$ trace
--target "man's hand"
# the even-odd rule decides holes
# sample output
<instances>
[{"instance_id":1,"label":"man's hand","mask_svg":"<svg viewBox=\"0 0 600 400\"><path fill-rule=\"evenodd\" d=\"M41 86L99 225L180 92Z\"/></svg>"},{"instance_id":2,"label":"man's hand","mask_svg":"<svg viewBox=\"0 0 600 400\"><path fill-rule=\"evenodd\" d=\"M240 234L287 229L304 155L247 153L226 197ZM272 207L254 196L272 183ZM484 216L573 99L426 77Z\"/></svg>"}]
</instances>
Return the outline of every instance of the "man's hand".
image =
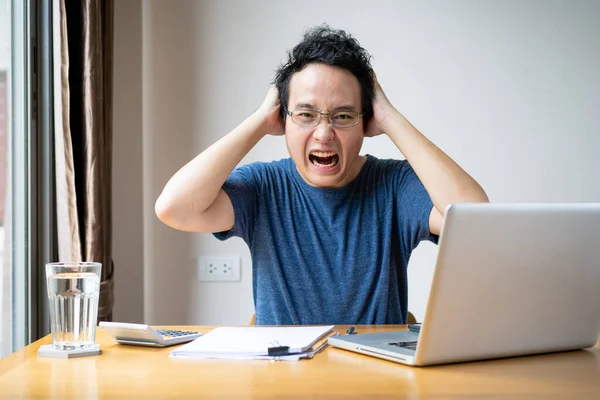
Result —
<instances>
[{"instance_id":1,"label":"man's hand","mask_svg":"<svg viewBox=\"0 0 600 400\"><path fill-rule=\"evenodd\" d=\"M369 123L365 132L365 136L372 137L388 132L389 128L385 125L389 118L393 114L399 114L397 110L391 105L378 81L374 72L373 73L373 81L374 89L372 105L373 109L373 118Z\"/></svg>"},{"instance_id":2,"label":"man's hand","mask_svg":"<svg viewBox=\"0 0 600 400\"><path fill-rule=\"evenodd\" d=\"M284 124L280 115L280 107L281 107L278 90L275 86L271 86L261 106L256 112L260 117L263 122L263 127L266 134L275 135L284 135L285 131Z\"/></svg>"}]
</instances>

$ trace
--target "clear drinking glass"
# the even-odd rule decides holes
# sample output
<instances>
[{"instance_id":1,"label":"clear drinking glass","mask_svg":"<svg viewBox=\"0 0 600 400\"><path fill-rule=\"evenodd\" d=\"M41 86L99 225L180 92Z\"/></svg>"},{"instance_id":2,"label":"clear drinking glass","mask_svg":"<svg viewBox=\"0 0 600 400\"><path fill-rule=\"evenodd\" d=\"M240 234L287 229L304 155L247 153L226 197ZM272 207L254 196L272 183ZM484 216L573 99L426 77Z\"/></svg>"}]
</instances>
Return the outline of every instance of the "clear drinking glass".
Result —
<instances>
[{"instance_id":1,"label":"clear drinking glass","mask_svg":"<svg viewBox=\"0 0 600 400\"><path fill-rule=\"evenodd\" d=\"M46 264L47 289L50 311L50 321L53 347L59 350L70 350L85 349L94 345L95 341L101 274L101 264L94 262L76 262L74 263L52 263Z\"/></svg>"}]
</instances>

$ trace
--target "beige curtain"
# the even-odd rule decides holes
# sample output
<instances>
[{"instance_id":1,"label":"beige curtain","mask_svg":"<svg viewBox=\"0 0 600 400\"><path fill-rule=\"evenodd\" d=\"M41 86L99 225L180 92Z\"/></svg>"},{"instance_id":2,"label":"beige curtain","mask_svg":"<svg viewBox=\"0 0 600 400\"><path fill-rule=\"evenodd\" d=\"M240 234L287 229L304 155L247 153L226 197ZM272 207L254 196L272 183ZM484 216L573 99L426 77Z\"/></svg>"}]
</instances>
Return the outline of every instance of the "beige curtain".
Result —
<instances>
[{"instance_id":1,"label":"beige curtain","mask_svg":"<svg viewBox=\"0 0 600 400\"><path fill-rule=\"evenodd\" d=\"M112 310L114 302L114 265L112 261L111 220L112 121L112 58L113 36L113 0L56 0L55 8L59 49L55 49L55 60L59 60L60 74L56 73L55 87L60 88L55 100L55 146L58 241L60 261L94 261L102 263L102 277L99 306L99 320L112 320Z\"/></svg>"}]
</instances>

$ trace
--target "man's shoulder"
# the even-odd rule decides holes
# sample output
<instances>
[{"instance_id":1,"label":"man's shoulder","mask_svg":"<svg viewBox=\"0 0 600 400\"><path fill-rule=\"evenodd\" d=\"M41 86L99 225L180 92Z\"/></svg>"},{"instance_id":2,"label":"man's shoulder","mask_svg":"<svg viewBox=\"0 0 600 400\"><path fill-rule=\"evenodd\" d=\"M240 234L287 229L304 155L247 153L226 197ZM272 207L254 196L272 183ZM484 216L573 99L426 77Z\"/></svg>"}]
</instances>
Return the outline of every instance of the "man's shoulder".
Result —
<instances>
[{"instance_id":1,"label":"man's shoulder","mask_svg":"<svg viewBox=\"0 0 600 400\"><path fill-rule=\"evenodd\" d=\"M280 181L281 179L287 180L293 170L293 162L289 159L283 159L271 161L258 161L238 166L231 174L229 178L230 181L235 181L248 183L251 182L261 186L270 182Z\"/></svg>"},{"instance_id":2,"label":"man's shoulder","mask_svg":"<svg viewBox=\"0 0 600 400\"><path fill-rule=\"evenodd\" d=\"M364 164L370 169L389 172L396 171L401 172L411 168L410 165L406 159L381 159L371 155L367 154L367 162Z\"/></svg>"},{"instance_id":3,"label":"man's shoulder","mask_svg":"<svg viewBox=\"0 0 600 400\"><path fill-rule=\"evenodd\" d=\"M284 159L269 161L257 161L242 165L236 168L238 170L242 170L260 172L275 171L273 172L288 170L292 162L290 158L284 158Z\"/></svg>"}]
</instances>

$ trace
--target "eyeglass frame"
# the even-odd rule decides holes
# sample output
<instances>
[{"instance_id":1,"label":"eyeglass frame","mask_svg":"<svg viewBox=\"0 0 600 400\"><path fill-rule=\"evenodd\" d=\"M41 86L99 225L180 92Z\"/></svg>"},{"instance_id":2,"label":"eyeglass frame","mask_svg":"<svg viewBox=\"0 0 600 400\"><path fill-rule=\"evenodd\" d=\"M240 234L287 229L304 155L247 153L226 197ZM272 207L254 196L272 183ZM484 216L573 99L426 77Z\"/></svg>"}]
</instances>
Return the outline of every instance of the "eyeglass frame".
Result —
<instances>
[{"instance_id":1,"label":"eyeglass frame","mask_svg":"<svg viewBox=\"0 0 600 400\"><path fill-rule=\"evenodd\" d=\"M285 114L290 116L292 122L299 126L308 128L317 127L321 122L324 115L328 116L329 123L333 126L339 129L343 129L350 128L354 127L359 124L362 117L363 117L364 113L359 113L355 111L337 111L332 114L344 112L354 113L358 115L357 121L353 125L347 126L336 126L333 122L329 116L333 113L329 112L330 113L324 113L317 110L309 109L300 109L298 110L285 110ZM301 125L295 121L292 114L297 111L307 111L319 113L319 117L316 124L312 125Z\"/></svg>"}]
</instances>

